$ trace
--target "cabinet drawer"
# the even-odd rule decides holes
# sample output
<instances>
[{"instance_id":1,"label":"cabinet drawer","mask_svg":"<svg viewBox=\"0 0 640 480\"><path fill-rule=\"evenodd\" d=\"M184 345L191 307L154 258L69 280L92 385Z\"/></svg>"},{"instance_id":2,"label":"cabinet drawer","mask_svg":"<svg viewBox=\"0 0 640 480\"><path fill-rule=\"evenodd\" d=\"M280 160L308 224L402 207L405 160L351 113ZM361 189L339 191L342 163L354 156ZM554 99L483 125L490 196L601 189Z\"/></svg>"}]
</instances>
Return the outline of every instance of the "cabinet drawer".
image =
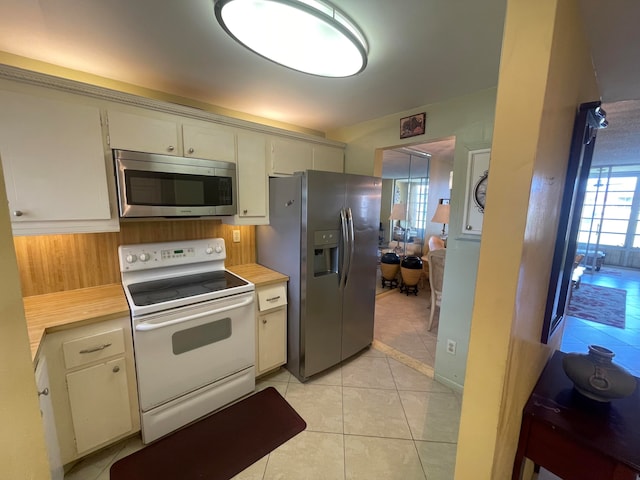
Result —
<instances>
[{"instance_id":1,"label":"cabinet drawer","mask_svg":"<svg viewBox=\"0 0 640 480\"><path fill-rule=\"evenodd\" d=\"M258 302L258 307L260 312L286 305L287 304L286 291L286 284L279 285L275 285L266 287L262 287L257 290Z\"/></svg>"},{"instance_id":2,"label":"cabinet drawer","mask_svg":"<svg viewBox=\"0 0 640 480\"><path fill-rule=\"evenodd\" d=\"M123 329L119 328L114 330L72 340L63 343L62 346L65 364L66 368L69 369L123 353L125 349Z\"/></svg>"}]
</instances>

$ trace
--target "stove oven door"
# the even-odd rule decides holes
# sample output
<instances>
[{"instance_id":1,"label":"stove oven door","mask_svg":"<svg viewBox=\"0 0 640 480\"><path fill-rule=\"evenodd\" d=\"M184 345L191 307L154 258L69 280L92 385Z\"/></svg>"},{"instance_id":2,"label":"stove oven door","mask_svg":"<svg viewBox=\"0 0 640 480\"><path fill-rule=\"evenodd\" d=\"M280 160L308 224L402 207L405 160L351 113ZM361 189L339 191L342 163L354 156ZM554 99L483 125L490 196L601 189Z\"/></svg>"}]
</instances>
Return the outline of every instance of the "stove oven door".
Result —
<instances>
[{"instance_id":1,"label":"stove oven door","mask_svg":"<svg viewBox=\"0 0 640 480\"><path fill-rule=\"evenodd\" d=\"M255 318L254 293L250 292L143 316L133 319L134 340L140 404L143 412L206 386L233 374L252 367L255 363Z\"/></svg>"}]
</instances>

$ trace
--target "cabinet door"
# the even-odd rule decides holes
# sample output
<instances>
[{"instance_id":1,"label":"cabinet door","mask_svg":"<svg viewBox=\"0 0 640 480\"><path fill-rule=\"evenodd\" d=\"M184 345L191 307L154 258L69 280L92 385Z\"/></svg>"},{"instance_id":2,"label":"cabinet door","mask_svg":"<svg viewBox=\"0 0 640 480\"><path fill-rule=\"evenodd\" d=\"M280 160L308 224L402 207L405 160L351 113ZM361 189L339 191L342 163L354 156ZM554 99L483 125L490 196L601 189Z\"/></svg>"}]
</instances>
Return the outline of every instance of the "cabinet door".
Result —
<instances>
[{"instance_id":1,"label":"cabinet door","mask_svg":"<svg viewBox=\"0 0 640 480\"><path fill-rule=\"evenodd\" d=\"M268 179L266 169L266 137L261 134L246 132L238 132L238 217L263 217L267 216L268 195L267 191Z\"/></svg>"},{"instance_id":2,"label":"cabinet door","mask_svg":"<svg viewBox=\"0 0 640 480\"><path fill-rule=\"evenodd\" d=\"M45 440L47 447L51 477L52 480L63 480L64 474L55 423L54 413L50 393L50 385L46 361L46 358L41 358L38 362L36 369L36 382L45 436Z\"/></svg>"},{"instance_id":3,"label":"cabinet door","mask_svg":"<svg viewBox=\"0 0 640 480\"><path fill-rule=\"evenodd\" d=\"M0 152L5 178L5 183L13 224L48 221L107 220L111 218L99 108L91 106L7 91L0 91Z\"/></svg>"},{"instance_id":4,"label":"cabinet door","mask_svg":"<svg viewBox=\"0 0 640 480\"><path fill-rule=\"evenodd\" d=\"M119 149L171 155L181 155L181 146L179 139L178 122L166 119L149 117L115 110L110 110L108 114L109 136L109 144L112 149Z\"/></svg>"},{"instance_id":5,"label":"cabinet door","mask_svg":"<svg viewBox=\"0 0 640 480\"><path fill-rule=\"evenodd\" d=\"M232 162L236 163L235 136L233 129L222 126L211 124L205 126L201 126L188 124L183 124L182 129L184 149L184 156L191 157Z\"/></svg>"},{"instance_id":6,"label":"cabinet door","mask_svg":"<svg viewBox=\"0 0 640 480\"><path fill-rule=\"evenodd\" d=\"M279 175L290 175L298 171L305 171L312 168L312 149L311 144L301 141L277 138L271 138L270 174Z\"/></svg>"},{"instance_id":7,"label":"cabinet door","mask_svg":"<svg viewBox=\"0 0 640 480\"><path fill-rule=\"evenodd\" d=\"M124 356L108 362L83 369L66 375L73 425L78 453L84 452L127 432L132 429L126 370Z\"/></svg>"},{"instance_id":8,"label":"cabinet door","mask_svg":"<svg viewBox=\"0 0 640 480\"><path fill-rule=\"evenodd\" d=\"M258 317L258 359L257 372L262 373L286 363L286 309L282 307L262 313Z\"/></svg>"},{"instance_id":9,"label":"cabinet door","mask_svg":"<svg viewBox=\"0 0 640 480\"><path fill-rule=\"evenodd\" d=\"M317 170L344 173L344 151L342 148L319 145L313 145L313 164L312 169Z\"/></svg>"}]
</instances>

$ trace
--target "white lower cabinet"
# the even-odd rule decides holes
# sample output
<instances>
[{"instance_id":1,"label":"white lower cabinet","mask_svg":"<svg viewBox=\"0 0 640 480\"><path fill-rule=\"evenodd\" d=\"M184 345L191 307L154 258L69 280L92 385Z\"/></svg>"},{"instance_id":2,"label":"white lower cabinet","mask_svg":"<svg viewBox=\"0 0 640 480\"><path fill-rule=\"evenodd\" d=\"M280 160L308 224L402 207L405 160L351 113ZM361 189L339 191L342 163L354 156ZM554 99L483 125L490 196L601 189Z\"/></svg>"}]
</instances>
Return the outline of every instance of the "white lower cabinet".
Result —
<instances>
[{"instance_id":1,"label":"white lower cabinet","mask_svg":"<svg viewBox=\"0 0 640 480\"><path fill-rule=\"evenodd\" d=\"M62 462L66 464L135 432L140 428L130 325L128 317L93 324L48 334L45 339L45 354L49 362L50 392L55 414L55 420Z\"/></svg>"},{"instance_id":2,"label":"white lower cabinet","mask_svg":"<svg viewBox=\"0 0 640 480\"><path fill-rule=\"evenodd\" d=\"M286 282L255 288L258 300L256 331L256 376L266 373L286 363L287 357L287 311Z\"/></svg>"},{"instance_id":3,"label":"white lower cabinet","mask_svg":"<svg viewBox=\"0 0 640 480\"><path fill-rule=\"evenodd\" d=\"M124 355L113 360L76 371L66 375L69 398L76 441L76 447L79 453L85 452L131 431L132 427L125 360Z\"/></svg>"},{"instance_id":4,"label":"white lower cabinet","mask_svg":"<svg viewBox=\"0 0 640 480\"><path fill-rule=\"evenodd\" d=\"M50 383L46 358L43 354L38 360L35 374L39 403L43 424L50 468L51 480L63 480L64 474L55 422L55 416L50 394Z\"/></svg>"}]
</instances>

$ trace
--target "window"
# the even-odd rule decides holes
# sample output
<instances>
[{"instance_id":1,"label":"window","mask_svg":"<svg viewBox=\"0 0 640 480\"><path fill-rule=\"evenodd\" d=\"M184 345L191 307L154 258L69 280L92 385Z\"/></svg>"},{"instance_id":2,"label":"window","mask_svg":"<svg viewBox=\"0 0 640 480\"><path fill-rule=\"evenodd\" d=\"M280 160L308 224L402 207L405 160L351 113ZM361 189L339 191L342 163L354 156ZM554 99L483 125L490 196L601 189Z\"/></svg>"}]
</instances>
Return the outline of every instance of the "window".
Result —
<instances>
[{"instance_id":1,"label":"window","mask_svg":"<svg viewBox=\"0 0 640 480\"><path fill-rule=\"evenodd\" d=\"M581 248L590 251L596 250L603 246L626 248L631 247L640 249L640 232L637 227L640 213L638 206L640 198L637 191L639 186L640 166L609 166L607 167L595 167L591 169L583 205L578 235L578 242Z\"/></svg>"}]
</instances>

